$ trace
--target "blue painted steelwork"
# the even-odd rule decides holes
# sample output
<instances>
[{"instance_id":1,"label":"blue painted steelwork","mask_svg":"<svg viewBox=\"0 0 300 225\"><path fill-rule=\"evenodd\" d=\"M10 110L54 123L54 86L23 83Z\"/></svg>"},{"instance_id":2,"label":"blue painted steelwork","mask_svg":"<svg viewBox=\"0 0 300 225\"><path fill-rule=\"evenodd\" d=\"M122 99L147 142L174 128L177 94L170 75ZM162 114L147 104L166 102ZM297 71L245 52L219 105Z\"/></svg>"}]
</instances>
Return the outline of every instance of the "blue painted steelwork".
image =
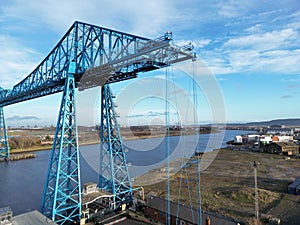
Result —
<instances>
[{"instance_id":1,"label":"blue painted steelwork","mask_svg":"<svg viewBox=\"0 0 300 225\"><path fill-rule=\"evenodd\" d=\"M0 91L0 107L51 94L63 91L63 89L69 66L70 58L75 64L75 71L74 75L76 82L76 87L81 85L81 89L89 88L99 85L98 79L107 75L107 80L101 84L121 81L127 79L135 78L138 72L145 72L163 67L173 63L189 59L193 57L190 45L180 48L170 43L172 39L171 32L161 38L153 40L117 31L80 22L75 22L59 42L43 61L39 64L33 72L10 90L4 90ZM85 79L81 79L85 74Z\"/></svg>"},{"instance_id":2,"label":"blue painted steelwork","mask_svg":"<svg viewBox=\"0 0 300 225\"><path fill-rule=\"evenodd\" d=\"M75 80L71 66L65 84L55 135L47 177L45 185L41 209L41 212L49 218L59 224L67 224L70 222L79 222L81 215L81 189L79 161L79 156L75 107Z\"/></svg>"},{"instance_id":3,"label":"blue painted steelwork","mask_svg":"<svg viewBox=\"0 0 300 225\"><path fill-rule=\"evenodd\" d=\"M116 113L114 107L113 96L110 89L108 83L102 87L101 119L100 136L101 149L100 150L100 166L99 187L105 189L110 192L114 194L114 203L115 201L114 209L118 209L122 204L127 204L129 207L132 203L132 188L127 166L125 153L116 117Z\"/></svg>"},{"instance_id":4,"label":"blue painted steelwork","mask_svg":"<svg viewBox=\"0 0 300 225\"><path fill-rule=\"evenodd\" d=\"M10 90L0 90L0 108L16 103L64 91L60 110L44 192L41 211L48 217L61 224L79 220L81 212L81 195L76 119L75 114L75 88L82 90L100 85L104 86L103 90L105 98L102 103L102 126L103 156L110 160L108 164L101 162L101 172L100 185L115 194L115 200L117 204L131 202L132 189L126 164L125 155L112 102L112 98L108 84L138 77L137 73L158 69L174 63L194 58L191 45L180 47L171 44L172 34L167 32L163 37L153 40L80 22L75 22L59 42L48 55L36 68L33 72Z\"/></svg>"},{"instance_id":5,"label":"blue painted steelwork","mask_svg":"<svg viewBox=\"0 0 300 225\"><path fill-rule=\"evenodd\" d=\"M9 148L7 132L4 116L4 112L3 107L0 107L0 159L2 158L6 159L6 160L10 158L10 148Z\"/></svg>"}]
</instances>

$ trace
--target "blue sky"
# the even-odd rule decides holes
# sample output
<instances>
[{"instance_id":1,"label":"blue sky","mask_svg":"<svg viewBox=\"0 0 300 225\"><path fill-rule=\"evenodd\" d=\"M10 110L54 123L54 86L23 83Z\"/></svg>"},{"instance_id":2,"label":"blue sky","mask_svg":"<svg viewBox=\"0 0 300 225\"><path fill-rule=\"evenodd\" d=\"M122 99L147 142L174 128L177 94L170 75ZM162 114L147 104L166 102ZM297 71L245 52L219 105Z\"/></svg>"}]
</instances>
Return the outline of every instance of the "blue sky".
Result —
<instances>
[{"instance_id":1,"label":"blue sky","mask_svg":"<svg viewBox=\"0 0 300 225\"><path fill-rule=\"evenodd\" d=\"M166 31L172 31L175 44L193 43L199 58L203 61L214 76L214 87L218 86L225 105L225 120L230 122L267 120L279 118L299 118L300 110L299 98L300 94L300 8L298 0L289 0L285 1L277 0L271 2L266 0L226 0L220 1L188 0L184 1L172 0L132 0L128 1L66 0L57 1L35 0L26 1L20 0L1 0L0 9L0 85L4 88L10 88L29 74L49 52L72 24L76 20L135 34L151 38L162 36ZM5 107L5 113L7 118L15 116L35 116L41 119L32 121L27 120L22 123L55 124L60 102L60 94ZM163 107L158 97L155 101L152 96L153 109L149 109L150 96L148 101L141 101L129 110L132 119L138 114L144 117L148 115L147 120L153 123L161 119L158 115L163 115ZM199 97L199 120L203 122L211 121L214 110L219 110L213 106L202 87ZM117 94L131 83L127 83L114 87ZM187 83L181 87L188 93L186 89L191 84ZM161 71L161 75L153 74L155 78L163 75L165 71ZM210 90L207 85L204 90ZM190 117L186 113L183 117ZM178 96L176 104L180 101Z\"/></svg>"}]
</instances>

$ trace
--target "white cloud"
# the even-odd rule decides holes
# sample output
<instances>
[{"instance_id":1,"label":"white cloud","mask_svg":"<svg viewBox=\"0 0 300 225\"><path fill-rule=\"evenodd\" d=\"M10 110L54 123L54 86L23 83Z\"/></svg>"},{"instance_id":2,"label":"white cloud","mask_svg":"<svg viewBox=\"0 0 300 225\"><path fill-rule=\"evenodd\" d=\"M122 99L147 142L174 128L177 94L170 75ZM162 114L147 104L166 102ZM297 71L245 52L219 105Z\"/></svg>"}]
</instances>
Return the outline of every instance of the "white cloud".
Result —
<instances>
[{"instance_id":1,"label":"white cloud","mask_svg":"<svg viewBox=\"0 0 300 225\"><path fill-rule=\"evenodd\" d=\"M253 67L254 66L258 63L259 57L259 52L250 50L251 51L237 51L229 53L228 55L230 63L231 66L234 67L235 70L239 70L239 71L247 69L247 71L249 67Z\"/></svg>"},{"instance_id":2,"label":"white cloud","mask_svg":"<svg viewBox=\"0 0 300 225\"><path fill-rule=\"evenodd\" d=\"M299 74L300 68L300 48L295 50L273 50L261 52L253 50L245 50L233 51L223 54L219 52L211 54L204 59L207 63L211 71L216 75L221 74L242 73L247 72L251 72L255 73L259 72L266 73L294 74ZM217 60L214 58L220 58Z\"/></svg>"},{"instance_id":3,"label":"white cloud","mask_svg":"<svg viewBox=\"0 0 300 225\"><path fill-rule=\"evenodd\" d=\"M262 31L261 28L262 30L262 25L260 24L256 24L253 26L249 27L243 30L246 32L249 33L258 33Z\"/></svg>"},{"instance_id":4,"label":"white cloud","mask_svg":"<svg viewBox=\"0 0 300 225\"><path fill-rule=\"evenodd\" d=\"M49 29L50 28L60 35L65 32L72 23L77 20L152 38L162 35L169 28L182 31L181 35L174 34L174 38L179 35L182 40L177 40L175 44L182 45L192 42L196 49L198 49L200 58L204 59L214 73L221 74L257 70L284 71L288 73L299 69L294 64L300 62L297 53L299 34L297 30L300 26L299 20L300 12L295 11L286 17L291 22L277 28L265 31L269 21L263 19L271 17L275 19L282 18L282 13L287 13L280 7L263 8L264 4L260 2L257 6L251 1L230 0L220 3L213 1L209 3L203 1L197 2L190 0L184 2L176 0L139 0L123 1L119 0L113 1L105 0L101 1L93 0L86 1L72 0L53 1L41 0L24 1L20 0L12 0L1 6L0 22L5 25L3 29L7 32L8 29L28 29L34 27ZM16 39L12 41L0 39L0 48L7 53L0 55L0 73L10 74L10 78L0 78L3 86L11 86L14 80L22 78L38 64L36 59L38 54L35 50L25 47ZM226 25L229 21L243 24L243 27L235 26L228 27L228 33L218 33L218 28ZM212 34L201 36L201 29L206 23L208 26L217 25L217 28L208 29ZM281 3L273 4L280 6ZM234 18L239 16L239 20Z\"/></svg>"},{"instance_id":5,"label":"white cloud","mask_svg":"<svg viewBox=\"0 0 300 225\"><path fill-rule=\"evenodd\" d=\"M261 51L280 48L292 43L294 41L296 41L299 35L296 31L290 28L286 29L285 29L277 31L267 32L260 34L254 34L230 39L224 44L224 48L230 48L230 50L233 48L240 48L255 49Z\"/></svg>"},{"instance_id":6,"label":"white cloud","mask_svg":"<svg viewBox=\"0 0 300 225\"><path fill-rule=\"evenodd\" d=\"M249 1L245 0L242 2L238 0L230 0L226 2L222 2L219 6L218 14L221 16L226 18L227 17L231 18L232 17L237 17L243 14L249 9L250 5L251 5Z\"/></svg>"},{"instance_id":7,"label":"white cloud","mask_svg":"<svg viewBox=\"0 0 300 225\"><path fill-rule=\"evenodd\" d=\"M75 0L53 1L50 4L48 0L36 0L28 1L16 0L11 4L3 8L4 17L17 19L27 25L27 23L33 24L42 23L51 26L54 30L62 32L66 30L75 20L96 24L102 26L145 35L158 35L157 30L159 33L171 16L174 13L172 1L159 1L161 0L143 1L139 0L123 1L119 0L113 1L106 0L102 1L93 0L87 1Z\"/></svg>"},{"instance_id":8,"label":"white cloud","mask_svg":"<svg viewBox=\"0 0 300 225\"><path fill-rule=\"evenodd\" d=\"M217 79L219 81L227 81L229 79L227 78L222 77Z\"/></svg>"},{"instance_id":9,"label":"white cloud","mask_svg":"<svg viewBox=\"0 0 300 225\"><path fill-rule=\"evenodd\" d=\"M151 38L155 38L164 34L166 25L171 20L170 15L175 15L172 1L162 1L158 0L148 1L133 0L129 1L112 1L106 0L102 1L92 0L87 1L75 0L64 0L60 1L36 0L28 1L14 0L0 6L0 22L2 26L0 33L0 71L1 75L0 82L4 88L10 88L29 74L46 55L37 52L46 50L42 49L34 49L26 47L27 41L34 47L34 40L39 38L39 32L47 31L59 35L56 37L61 38L63 33L77 20L101 26ZM22 34L27 30L37 30L36 34L30 34L30 39Z\"/></svg>"},{"instance_id":10,"label":"white cloud","mask_svg":"<svg viewBox=\"0 0 300 225\"><path fill-rule=\"evenodd\" d=\"M209 39L191 39L187 40L175 40L174 44L179 45L177 46L182 46L186 45L190 43L192 44L194 48L199 49L200 49L210 44L211 42L211 40Z\"/></svg>"},{"instance_id":11,"label":"white cloud","mask_svg":"<svg viewBox=\"0 0 300 225\"><path fill-rule=\"evenodd\" d=\"M1 73L0 80L1 86L6 89L7 88L11 88L15 85L17 81L20 81L28 75L34 68L38 64L37 59L40 59L39 54L34 50L29 48L23 47L17 39L10 36L0 36L0 47L1 51L0 58L0 75Z\"/></svg>"},{"instance_id":12,"label":"white cloud","mask_svg":"<svg viewBox=\"0 0 300 225\"><path fill-rule=\"evenodd\" d=\"M206 51L203 55L203 59L206 61L213 73L218 74L238 73L251 71L254 72L273 72L286 74L293 73L299 73L300 69L300 50L298 42L300 36L298 30L290 28L289 24L286 25L287 28L263 32L261 24L256 24L245 29L246 34L240 36L232 37L223 43L221 47L214 49L214 51Z\"/></svg>"},{"instance_id":13,"label":"white cloud","mask_svg":"<svg viewBox=\"0 0 300 225\"><path fill-rule=\"evenodd\" d=\"M280 80L280 81L284 82L288 82L295 83L300 82L300 76L298 73L297 75L289 76L291 77L287 76L285 77Z\"/></svg>"},{"instance_id":14,"label":"white cloud","mask_svg":"<svg viewBox=\"0 0 300 225\"><path fill-rule=\"evenodd\" d=\"M295 49L297 50L281 50L269 51L262 54L259 60L260 60L260 69L269 68L273 71L276 72L285 73L283 74L290 73L299 73L300 69L300 49Z\"/></svg>"}]
</instances>

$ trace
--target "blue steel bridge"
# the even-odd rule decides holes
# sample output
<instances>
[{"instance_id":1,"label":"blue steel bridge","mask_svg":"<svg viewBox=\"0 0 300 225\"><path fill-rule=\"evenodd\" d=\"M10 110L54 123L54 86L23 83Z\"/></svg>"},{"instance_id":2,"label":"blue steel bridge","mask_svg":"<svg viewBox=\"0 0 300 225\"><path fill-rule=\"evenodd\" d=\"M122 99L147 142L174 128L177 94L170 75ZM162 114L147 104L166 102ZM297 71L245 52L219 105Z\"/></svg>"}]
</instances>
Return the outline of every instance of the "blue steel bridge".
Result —
<instances>
[{"instance_id":1,"label":"blue steel bridge","mask_svg":"<svg viewBox=\"0 0 300 225\"><path fill-rule=\"evenodd\" d=\"M132 188L127 166L124 148L119 130L113 103L113 97L109 84L135 78L142 73L166 67L178 62L194 59L195 55L191 44L179 47L172 44L172 33L168 32L158 39L150 39L109 29L76 21L42 62L24 79L10 89L0 89L0 158L9 159L10 153L3 109L6 106L59 92L63 92L51 155L42 199L41 212L48 217L59 224L67 224L79 221L81 216L81 186L75 100L76 96L76 89L81 90L99 86L102 94L100 124L100 166L99 187L106 190L114 195L115 210L122 204L132 204Z\"/></svg>"}]
</instances>

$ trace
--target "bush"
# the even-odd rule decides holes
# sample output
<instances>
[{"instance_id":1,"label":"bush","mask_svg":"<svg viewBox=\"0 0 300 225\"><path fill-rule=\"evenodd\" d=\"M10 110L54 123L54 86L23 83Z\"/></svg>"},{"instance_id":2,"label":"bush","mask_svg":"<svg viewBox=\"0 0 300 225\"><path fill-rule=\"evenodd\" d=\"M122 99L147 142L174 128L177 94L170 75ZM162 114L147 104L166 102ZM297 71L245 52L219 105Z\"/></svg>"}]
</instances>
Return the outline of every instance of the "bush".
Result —
<instances>
[{"instance_id":1,"label":"bush","mask_svg":"<svg viewBox=\"0 0 300 225\"><path fill-rule=\"evenodd\" d=\"M35 146L42 144L41 143L40 139L36 137L28 137L22 136L20 137L14 137L9 139L9 145L11 149L20 149L29 148Z\"/></svg>"}]
</instances>

